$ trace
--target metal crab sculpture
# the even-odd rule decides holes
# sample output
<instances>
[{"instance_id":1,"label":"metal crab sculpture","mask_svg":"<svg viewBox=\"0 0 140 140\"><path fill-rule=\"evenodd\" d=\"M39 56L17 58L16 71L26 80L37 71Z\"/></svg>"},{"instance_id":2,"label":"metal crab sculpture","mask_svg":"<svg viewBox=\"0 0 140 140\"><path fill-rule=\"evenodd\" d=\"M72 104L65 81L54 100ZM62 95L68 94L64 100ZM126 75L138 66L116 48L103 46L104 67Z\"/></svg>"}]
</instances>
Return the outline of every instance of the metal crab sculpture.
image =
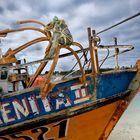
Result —
<instances>
[{"instance_id":1,"label":"metal crab sculpture","mask_svg":"<svg viewBox=\"0 0 140 140\"><path fill-rule=\"evenodd\" d=\"M75 57L76 58L80 68L81 74L82 75L80 79L83 84L86 85L85 74L84 69L83 71L82 65L78 56L75 51L70 47L72 46L76 46L83 50L82 45L77 42L74 42L71 34L69 30L67 25L64 20L61 20L56 17L54 17L52 21L46 25L38 21L34 20L30 20L18 21L17 24L33 23L41 25L44 28L30 27L21 28L13 29L8 29L0 31L0 37L6 37L8 33L17 32L21 31L32 30L42 33L45 36L37 38L26 43L13 50L10 48L6 53L0 60L0 64L4 64L15 63L17 62L15 55L16 54L26 48L34 44L44 41L49 41L48 46L45 53L44 59L53 59L53 61L51 65L50 70L46 77L40 86L41 88L39 89L41 89L40 93L42 97L45 97L49 91L51 91L55 84L51 83L51 79L57 63L59 56L61 47L62 48L64 48L70 51ZM34 75L30 81L28 81L27 87L31 87L33 84L38 75L40 74L46 65L47 65L48 61L45 61L40 64ZM84 55L85 59L86 57L85 52L83 51Z\"/></svg>"}]
</instances>

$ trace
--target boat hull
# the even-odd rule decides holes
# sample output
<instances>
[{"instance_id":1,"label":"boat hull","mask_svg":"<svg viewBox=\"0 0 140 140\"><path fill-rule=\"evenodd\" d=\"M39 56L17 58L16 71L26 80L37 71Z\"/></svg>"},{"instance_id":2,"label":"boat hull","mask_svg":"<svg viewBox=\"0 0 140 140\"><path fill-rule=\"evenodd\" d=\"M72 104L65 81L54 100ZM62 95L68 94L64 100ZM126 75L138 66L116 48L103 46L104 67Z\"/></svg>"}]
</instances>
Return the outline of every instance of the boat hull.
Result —
<instances>
[{"instance_id":1,"label":"boat hull","mask_svg":"<svg viewBox=\"0 0 140 140\"><path fill-rule=\"evenodd\" d=\"M15 134L7 135L0 137L1 139L7 138L7 140L10 140L12 137L12 140L16 140L18 138L23 138L29 140L46 140L44 139L53 140L61 139L68 140L72 140L70 139L79 140L84 140L86 139L91 140L95 139L94 140L102 139L101 136L103 136L104 132L105 129L115 113L119 106L122 102L122 100L119 100L112 103L110 103L96 109L89 111L85 113L80 114L57 122L49 124L48 125L44 123L44 125L31 129L16 133Z\"/></svg>"},{"instance_id":2,"label":"boat hull","mask_svg":"<svg viewBox=\"0 0 140 140\"><path fill-rule=\"evenodd\" d=\"M4 111L0 111L5 114L1 114L1 120L0 139L5 140L14 140L18 139L33 140L49 140L62 139L67 140L71 139L78 140L86 139L90 140L91 139L99 140L107 139L111 131L135 95L140 86L133 86L134 84L130 85L130 83L136 82L135 76L137 79L140 75L135 72L131 71L130 72L125 72L113 73L109 73L100 76L97 80L97 93L101 96L96 96L96 100L93 99L92 96L94 90L94 86L89 82L93 82L92 81L91 77L87 77L88 85L86 88L83 88L77 79L70 81L66 82L56 86L60 89L56 92L50 94L56 96L50 96L53 98L46 99L41 101L41 97L40 99L37 91L27 91L23 93L15 94L11 96L7 95L3 100L3 106ZM70 91L67 95L62 98L58 98L57 94L64 92L63 87L65 88L66 86L69 87ZM58 109L54 108L47 110L50 102L53 103L58 103L53 106L58 107ZM6 126L4 115L10 120L14 119L13 122ZM13 113L10 109L11 105L13 105L13 110L15 111L17 119L13 117ZM34 114L36 109L38 111L37 106L42 110L38 113L40 114ZM32 112L27 113L28 110L23 110L28 108L28 103ZM112 90L106 89L110 86ZM131 88L128 90L129 84ZM125 80L126 83L122 85ZM30 100L32 99L39 99L37 100ZM8 100L12 102L7 103ZM41 107L37 105L42 105Z\"/></svg>"}]
</instances>

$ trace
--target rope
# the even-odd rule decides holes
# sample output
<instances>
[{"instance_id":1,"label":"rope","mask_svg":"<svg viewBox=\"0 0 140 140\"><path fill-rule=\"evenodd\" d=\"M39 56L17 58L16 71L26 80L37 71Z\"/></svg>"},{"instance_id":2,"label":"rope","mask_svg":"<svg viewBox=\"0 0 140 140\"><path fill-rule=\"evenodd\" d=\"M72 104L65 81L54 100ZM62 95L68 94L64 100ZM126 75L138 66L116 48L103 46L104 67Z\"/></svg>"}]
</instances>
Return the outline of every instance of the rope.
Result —
<instances>
[{"instance_id":1,"label":"rope","mask_svg":"<svg viewBox=\"0 0 140 140\"><path fill-rule=\"evenodd\" d=\"M101 67L108 58L108 57L110 53L109 49L107 48L106 47L107 51L107 54L105 58L103 60L99 67L101 68Z\"/></svg>"},{"instance_id":2,"label":"rope","mask_svg":"<svg viewBox=\"0 0 140 140\"><path fill-rule=\"evenodd\" d=\"M132 16L121 21L116 24L113 25L105 29L98 32L97 35L107 31L117 26L130 20L138 16L140 16L140 12Z\"/></svg>"}]
</instances>

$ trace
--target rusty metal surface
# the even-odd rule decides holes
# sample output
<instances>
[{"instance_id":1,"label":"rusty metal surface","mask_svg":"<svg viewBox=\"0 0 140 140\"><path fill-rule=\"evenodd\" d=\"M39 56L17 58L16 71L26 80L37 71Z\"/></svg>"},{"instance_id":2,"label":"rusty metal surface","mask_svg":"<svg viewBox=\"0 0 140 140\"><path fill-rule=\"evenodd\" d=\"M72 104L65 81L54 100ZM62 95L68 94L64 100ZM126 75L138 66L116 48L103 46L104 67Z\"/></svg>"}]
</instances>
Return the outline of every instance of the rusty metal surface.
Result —
<instances>
[{"instance_id":1,"label":"rusty metal surface","mask_svg":"<svg viewBox=\"0 0 140 140\"><path fill-rule=\"evenodd\" d=\"M18 124L23 123L21 122L26 123L27 120L31 120L36 119L40 120L41 117L50 117L53 113L55 114L60 113L61 110L66 110L66 111L75 106L75 107L79 107L79 105L83 105L82 107L86 105L87 102L91 102L96 103L97 100L101 102L105 99L110 99L110 101L112 97L123 96L127 90L127 88L131 80L135 75L135 72L124 72L113 74L112 73L98 76L98 81L96 101L92 101L92 97L94 93L94 89L93 78L92 76L87 76L86 79L88 85L85 88L80 82L79 78L62 83L57 84L54 88L52 92L51 91L45 99L41 99L39 95L40 91L39 92L39 88L34 90L34 88L27 90L20 91L19 94L17 92L13 94L5 96L2 98L1 103L4 108L0 111L5 111L5 104L8 108L12 108L9 111L8 115L12 117L11 118L4 119L2 114L1 118L5 121L0 125L4 126ZM14 110L17 108L19 110L17 114ZM27 111L27 106L31 106L28 109ZM26 108L26 110L23 111L23 108ZM32 98L33 100L29 99ZM109 83L108 85L106 84ZM124 83L126 84L121 84ZM34 105L34 110L33 108ZM38 105L38 110L37 108ZM47 106L47 111L46 109Z\"/></svg>"},{"instance_id":2,"label":"rusty metal surface","mask_svg":"<svg viewBox=\"0 0 140 140\"><path fill-rule=\"evenodd\" d=\"M121 117L123 113L126 109L128 106L128 105L127 101L123 100L121 100L119 104L118 105L118 106L114 112L114 113L106 126L103 132L100 136L99 140L107 140L108 137L111 132L120 118Z\"/></svg>"},{"instance_id":3,"label":"rusty metal surface","mask_svg":"<svg viewBox=\"0 0 140 140\"><path fill-rule=\"evenodd\" d=\"M73 107L74 108L68 108L70 109L60 111L52 114L48 116L44 116L43 118L43 116L38 119L38 118L33 120L29 120L20 124L13 125L12 127L10 126L2 129L0 133L0 136L5 135L7 133L9 134L14 132L26 130L31 128L33 128L37 126L41 126L45 124L49 124L55 122L65 119L73 117L81 114L85 114L87 112L98 109L99 108L107 105L122 99L123 98L124 98L129 95L129 91L128 91L122 96L123 95L117 96L115 98L115 96L109 99L103 99L102 101L92 102L94 101L87 103L86 103L82 105ZM95 114L95 116L99 115L101 114ZM113 111L115 111L114 109Z\"/></svg>"},{"instance_id":4,"label":"rusty metal surface","mask_svg":"<svg viewBox=\"0 0 140 140\"><path fill-rule=\"evenodd\" d=\"M129 85L128 89L130 92L129 96L125 97L124 100L122 100L118 107L111 118L105 129L100 137L100 140L106 140L113 129L118 121L119 121L120 118L131 102L132 100L135 96L140 90L140 61L139 59L136 63L137 72L133 79Z\"/></svg>"},{"instance_id":5,"label":"rusty metal surface","mask_svg":"<svg viewBox=\"0 0 140 140\"><path fill-rule=\"evenodd\" d=\"M133 91L137 91L136 92L140 90L140 61L139 59L136 63L137 73L133 80L129 86L129 89Z\"/></svg>"}]
</instances>

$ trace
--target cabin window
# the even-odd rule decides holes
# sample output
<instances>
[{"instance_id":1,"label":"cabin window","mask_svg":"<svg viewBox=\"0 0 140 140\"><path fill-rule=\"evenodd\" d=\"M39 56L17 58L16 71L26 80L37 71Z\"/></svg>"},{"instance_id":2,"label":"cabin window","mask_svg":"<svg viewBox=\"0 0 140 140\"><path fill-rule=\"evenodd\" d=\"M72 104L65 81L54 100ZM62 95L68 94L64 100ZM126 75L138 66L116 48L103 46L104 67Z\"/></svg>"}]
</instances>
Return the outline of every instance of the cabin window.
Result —
<instances>
[{"instance_id":1,"label":"cabin window","mask_svg":"<svg viewBox=\"0 0 140 140\"><path fill-rule=\"evenodd\" d=\"M6 67L2 67L1 70L0 76L1 80L3 80L7 79L8 71L7 73Z\"/></svg>"}]
</instances>

